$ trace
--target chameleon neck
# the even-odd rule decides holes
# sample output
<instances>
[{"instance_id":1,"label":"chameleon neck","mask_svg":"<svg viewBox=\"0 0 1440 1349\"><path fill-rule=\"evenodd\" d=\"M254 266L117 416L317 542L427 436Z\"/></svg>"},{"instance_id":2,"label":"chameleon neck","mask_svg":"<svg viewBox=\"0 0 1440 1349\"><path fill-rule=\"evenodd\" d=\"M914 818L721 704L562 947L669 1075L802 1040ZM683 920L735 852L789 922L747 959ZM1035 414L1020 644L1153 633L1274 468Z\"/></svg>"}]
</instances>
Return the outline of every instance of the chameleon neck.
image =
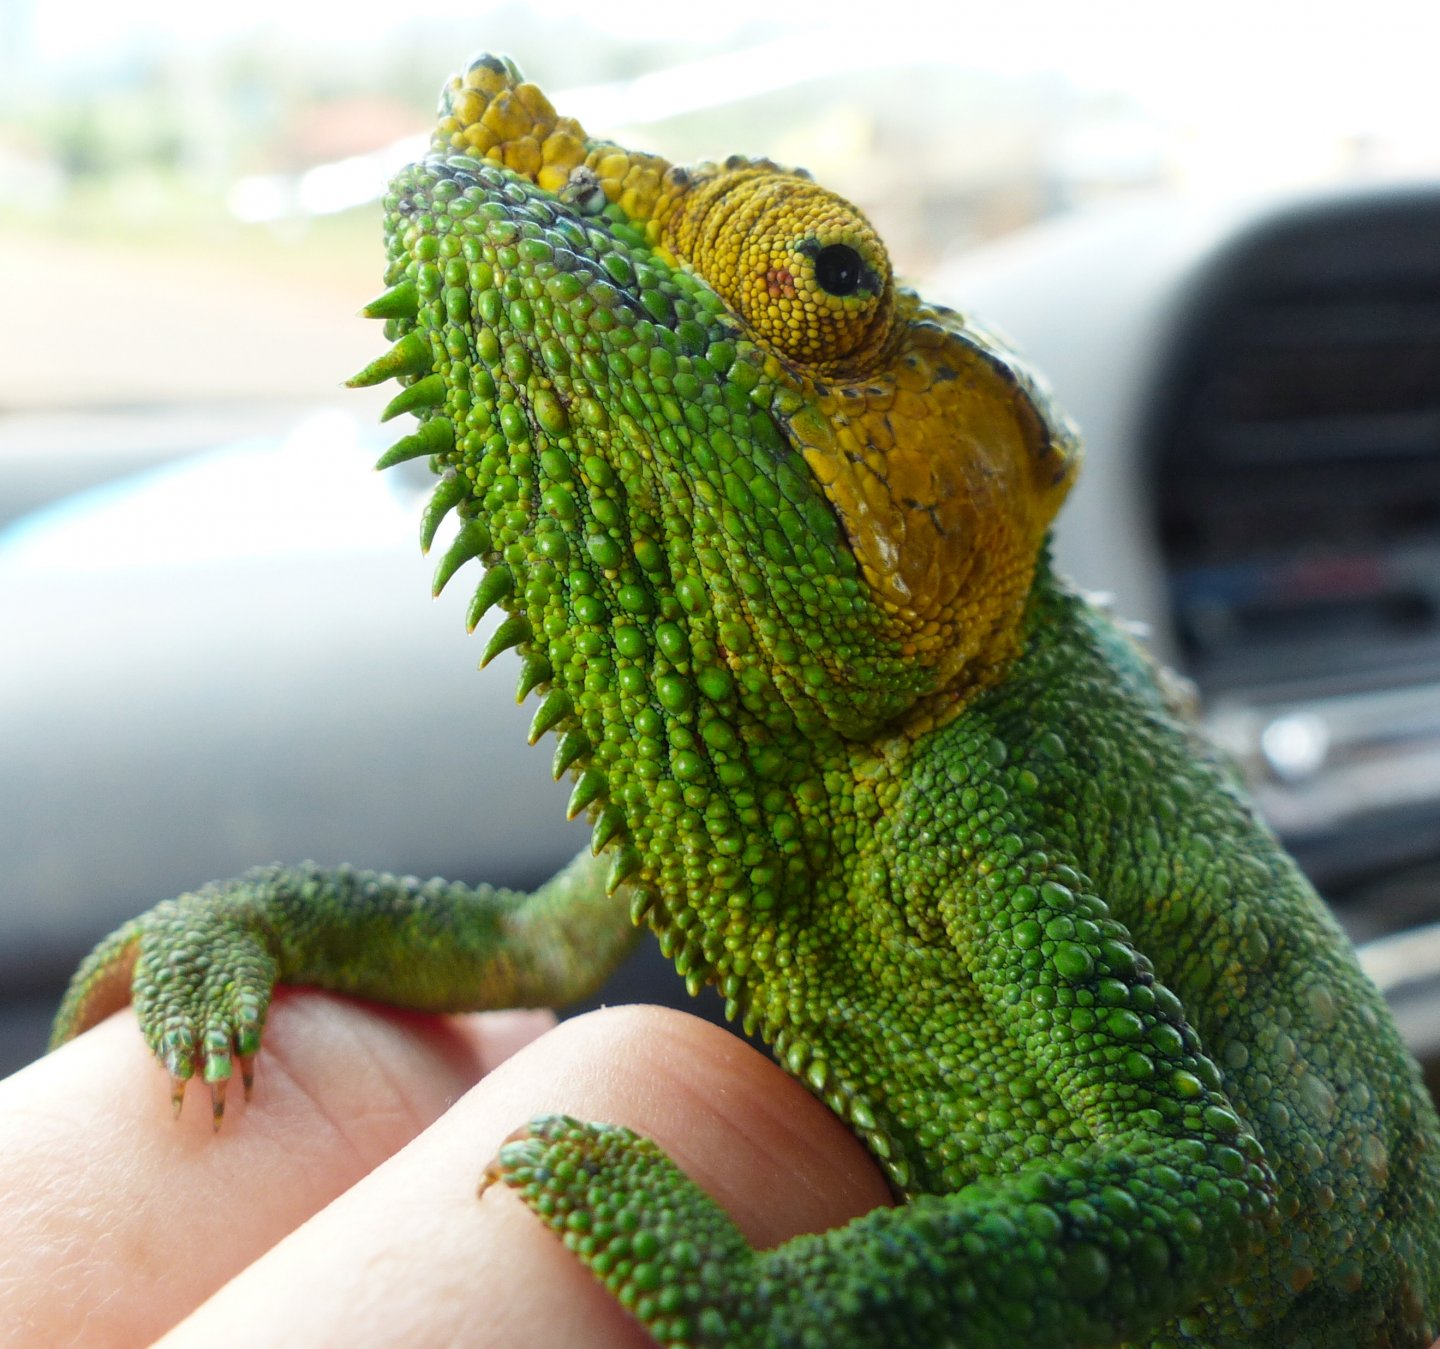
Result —
<instances>
[{"instance_id":1,"label":"chameleon neck","mask_svg":"<svg viewBox=\"0 0 1440 1349\"><path fill-rule=\"evenodd\" d=\"M1002 692L981 687L950 709L939 728L891 733L874 741L852 740L822 729L789 736L762 760L766 779L697 808L700 820L725 811L739 827L729 834L712 835L708 849L681 850L689 871L670 882L664 868L677 866L673 854L653 859L661 881L649 917L667 950L682 951L693 927L716 936L693 969L709 970L748 1030L770 1040L810 1023L834 1002L834 991L852 977L857 940L880 965L895 944L939 934L933 876L959 876L991 843L985 823L1001 817L1008 802L1038 791L1034 770L1011 762L1008 744L1022 745L1033 730L1025 712L1051 688L1053 661L1089 630L1088 608L1053 577L1047 557L1041 559L1032 585L1019 653L1007 670ZM914 876L910 859L923 854L911 832L925 817L926 840L937 841L947 830L962 842L943 870ZM1143 690L1142 655L1134 652L1134 687L1113 689L1114 717L1122 722ZM1065 745L1054 733L1039 738L1033 752L1065 755ZM981 794L995 798L990 810L976 809Z\"/></svg>"}]
</instances>

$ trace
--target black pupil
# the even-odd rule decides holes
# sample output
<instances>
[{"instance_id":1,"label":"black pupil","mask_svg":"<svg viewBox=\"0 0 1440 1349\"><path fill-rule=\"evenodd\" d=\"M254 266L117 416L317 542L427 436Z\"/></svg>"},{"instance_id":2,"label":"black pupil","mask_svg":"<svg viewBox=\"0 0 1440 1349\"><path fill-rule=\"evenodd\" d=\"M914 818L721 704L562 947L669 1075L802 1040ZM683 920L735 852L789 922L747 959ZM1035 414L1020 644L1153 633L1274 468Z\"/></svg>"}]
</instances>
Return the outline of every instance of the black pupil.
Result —
<instances>
[{"instance_id":1,"label":"black pupil","mask_svg":"<svg viewBox=\"0 0 1440 1349\"><path fill-rule=\"evenodd\" d=\"M857 250L850 246L842 244L832 244L819 250L814 259L816 281L825 292L838 297L853 295L859 288L863 272L863 262Z\"/></svg>"}]
</instances>

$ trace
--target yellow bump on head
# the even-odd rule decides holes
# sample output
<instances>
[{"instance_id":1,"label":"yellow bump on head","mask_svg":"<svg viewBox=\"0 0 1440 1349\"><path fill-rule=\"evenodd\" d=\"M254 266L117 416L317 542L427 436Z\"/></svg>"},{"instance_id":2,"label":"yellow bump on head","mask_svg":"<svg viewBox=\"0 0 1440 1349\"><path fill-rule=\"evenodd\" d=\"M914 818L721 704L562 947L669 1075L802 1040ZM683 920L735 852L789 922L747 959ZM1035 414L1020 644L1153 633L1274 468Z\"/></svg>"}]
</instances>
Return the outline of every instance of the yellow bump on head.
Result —
<instances>
[{"instance_id":1,"label":"yellow bump on head","mask_svg":"<svg viewBox=\"0 0 1440 1349\"><path fill-rule=\"evenodd\" d=\"M608 202L618 202L629 217L644 222L653 215L669 165L664 159L590 139L575 119L558 116L545 94L535 85L527 82L508 58L486 54L474 58L462 74L453 75L442 90L437 124L432 136L432 148L439 153L467 154L497 162L553 193L601 191Z\"/></svg>"},{"instance_id":2,"label":"yellow bump on head","mask_svg":"<svg viewBox=\"0 0 1440 1349\"><path fill-rule=\"evenodd\" d=\"M432 146L436 151L486 155L497 147L504 147L528 138L539 144L555 130L560 119L540 88L523 80L517 68L507 58L485 55L474 59L463 74L452 76L442 90L437 126L432 134ZM503 155L490 156L502 160Z\"/></svg>"}]
</instances>

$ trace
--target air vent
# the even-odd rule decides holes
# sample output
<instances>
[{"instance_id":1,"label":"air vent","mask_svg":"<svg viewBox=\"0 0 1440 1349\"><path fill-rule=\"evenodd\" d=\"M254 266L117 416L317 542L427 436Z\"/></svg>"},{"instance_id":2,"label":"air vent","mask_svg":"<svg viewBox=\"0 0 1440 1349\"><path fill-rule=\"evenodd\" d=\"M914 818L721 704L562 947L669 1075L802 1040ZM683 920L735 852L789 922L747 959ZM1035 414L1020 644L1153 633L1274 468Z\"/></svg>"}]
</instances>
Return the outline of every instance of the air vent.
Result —
<instances>
[{"instance_id":1,"label":"air vent","mask_svg":"<svg viewBox=\"0 0 1440 1349\"><path fill-rule=\"evenodd\" d=\"M1231 246L1201 278L1199 306L1182 339L1155 421L1152 453L1160 534L1178 632L1189 668L1205 692L1320 697L1440 679L1440 194L1409 193L1301 211L1273 220Z\"/></svg>"}]
</instances>

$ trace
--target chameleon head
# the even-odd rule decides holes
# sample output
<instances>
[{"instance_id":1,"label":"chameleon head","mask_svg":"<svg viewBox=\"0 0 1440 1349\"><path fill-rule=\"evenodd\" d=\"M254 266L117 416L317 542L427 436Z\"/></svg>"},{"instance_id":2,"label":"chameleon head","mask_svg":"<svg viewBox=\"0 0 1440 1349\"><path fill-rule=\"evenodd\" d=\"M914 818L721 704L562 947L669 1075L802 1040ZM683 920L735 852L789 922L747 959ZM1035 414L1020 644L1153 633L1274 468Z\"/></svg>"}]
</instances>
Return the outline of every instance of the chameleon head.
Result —
<instances>
[{"instance_id":1,"label":"chameleon head","mask_svg":"<svg viewBox=\"0 0 1440 1349\"><path fill-rule=\"evenodd\" d=\"M935 724L1014 655L1024 602L1046 531L1078 461L1072 434L1011 355L958 316L896 287L884 247L860 211L799 173L741 158L688 170L590 138L501 57L475 59L444 91L431 156L399 174L386 199L390 289L366 313L388 319L396 346L352 382L399 377L406 387L390 408L419 414L423 423L381 462L425 454L442 477L425 528L454 508L463 519L458 557L481 555L490 567L476 606L500 599L512 615L503 630L529 652L536 679L580 695L601 687L669 716L724 694L758 708L783 704L796 726L856 737Z\"/></svg>"}]
</instances>

